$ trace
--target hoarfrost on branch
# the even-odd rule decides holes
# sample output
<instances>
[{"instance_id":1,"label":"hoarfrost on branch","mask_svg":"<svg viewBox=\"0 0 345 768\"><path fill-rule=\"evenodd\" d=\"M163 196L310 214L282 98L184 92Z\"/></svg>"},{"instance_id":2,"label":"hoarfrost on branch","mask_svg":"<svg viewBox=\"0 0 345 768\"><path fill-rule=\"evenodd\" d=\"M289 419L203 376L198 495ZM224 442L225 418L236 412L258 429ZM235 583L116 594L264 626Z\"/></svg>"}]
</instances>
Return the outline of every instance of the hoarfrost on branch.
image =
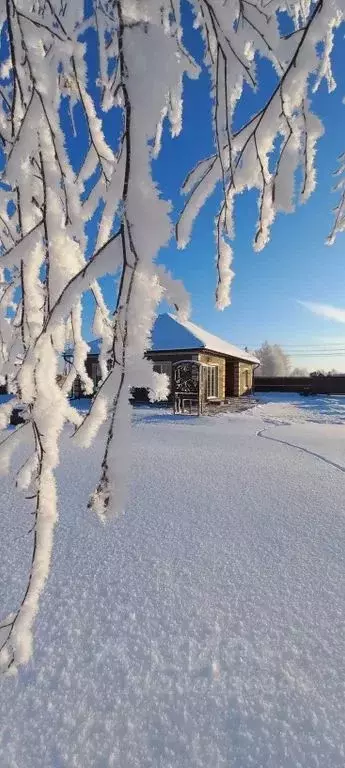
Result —
<instances>
[{"instance_id":1,"label":"hoarfrost on branch","mask_svg":"<svg viewBox=\"0 0 345 768\"><path fill-rule=\"evenodd\" d=\"M22 439L29 445L29 455L16 480L33 507L33 550L27 585L20 605L0 624L0 667L11 672L31 657L34 621L49 569L57 511L55 470L59 460L60 437L66 421L74 424L76 444L89 445L104 423L104 451L99 481L89 503L102 520L122 510L124 502L124 447L128 444L130 388L145 385L153 396L166 397L166 381L155 374L145 356L157 307L163 295L186 318L190 306L182 284L154 262L159 251L172 237L169 203L163 200L152 178L151 161L160 153L166 121L174 138L183 129L183 88L185 76L197 78L203 65L209 69L213 103L214 153L191 170L182 190L187 198L175 231L180 247L188 243L195 217L216 186L221 184L222 202L215 224L218 281L216 294L219 309L229 304L234 231L233 209L236 195L252 188L258 190L259 211L253 246L259 251L267 243L276 212L292 210L296 200L295 179L298 166L303 170L299 199L306 201L316 185L315 150L323 127L311 108L313 93L324 79L331 91L335 86L330 59L336 30L343 20L345 0L163 0L95 0L86 7L75 0L0 0L2 63L0 75L0 133L2 174L0 190L0 366L17 403L25 405L25 423L12 432L4 431L0 448L2 470L8 469L13 451ZM94 329L101 340L100 365L102 379L85 417L70 405L69 396L76 376L91 395L94 387L84 367L88 348L82 332L83 294L90 290L94 301ZM237 104L245 98L246 88L257 88L259 77L258 56L270 61L277 80L262 109L235 131L233 126ZM204 62L195 62L188 50L184 32L187 3L204 43ZM116 276L115 313L108 308L98 280L106 274ZM59 362L66 346L73 348L73 364L65 380L58 376ZM93 253L89 255L85 226L92 218L99 225ZM331 237L344 228L344 192L340 181L341 197ZM85 150L76 169L72 161L72 144L86 134ZM11 408L5 404L0 413L0 426L6 430ZM99 54L92 60L90 47Z\"/></svg>"}]
</instances>

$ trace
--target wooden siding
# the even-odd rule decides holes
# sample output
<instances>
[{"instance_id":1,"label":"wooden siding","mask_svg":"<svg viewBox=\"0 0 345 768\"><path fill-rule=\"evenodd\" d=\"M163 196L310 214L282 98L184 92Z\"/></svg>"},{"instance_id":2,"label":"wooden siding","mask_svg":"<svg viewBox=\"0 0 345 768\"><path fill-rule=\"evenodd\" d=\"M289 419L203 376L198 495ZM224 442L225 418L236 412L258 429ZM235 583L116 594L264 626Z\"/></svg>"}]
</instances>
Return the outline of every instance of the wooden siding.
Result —
<instances>
[{"instance_id":1,"label":"wooden siding","mask_svg":"<svg viewBox=\"0 0 345 768\"><path fill-rule=\"evenodd\" d=\"M155 362L169 362L174 363L179 361L190 360L198 361L198 353L192 353L187 350L185 351L179 351L177 352L173 351L159 352L147 351L147 358Z\"/></svg>"},{"instance_id":2,"label":"wooden siding","mask_svg":"<svg viewBox=\"0 0 345 768\"><path fill-rule=\"evenodd\" d=\"M224 401L225 397L226 362L225 357L218 356L210 353L199 353L198 358L200 363L207 365L217 365L219 369L219 399Z\"/></svg>"}]
</instances>

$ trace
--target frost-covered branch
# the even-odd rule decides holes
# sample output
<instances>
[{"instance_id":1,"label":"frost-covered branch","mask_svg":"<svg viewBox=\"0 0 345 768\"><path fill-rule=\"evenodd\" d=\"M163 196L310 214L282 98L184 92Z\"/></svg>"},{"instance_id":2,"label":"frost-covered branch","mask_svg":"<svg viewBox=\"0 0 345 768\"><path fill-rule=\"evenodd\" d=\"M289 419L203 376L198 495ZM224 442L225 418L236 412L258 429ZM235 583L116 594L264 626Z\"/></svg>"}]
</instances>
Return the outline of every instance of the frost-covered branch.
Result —
<instances>
[{"instance_id":1,"label":"frost-covered branch","mask_svg":"<svg viewBox=\"0 0 345 768\"><path fill-rule=\"evenodd\" d=\"M334 88L330 57L333 41L333 32L343 19L344 8L342 2L325 3L321 0L313 3L295 3L295 33L284 36L280 34L281 12L290 10L287 4L269 3L266 8L259 2L221 3L200 0L194 3L197 13L197 21L203 32L205 43L205 60L210 69L215 92L214 122L217 153L201 163L189 174L183 189L189 196L177 225L177 238L181 248L189 241L194 218L219 181L222 183L223 199L216 223L217 267L218 273L217 304L221 309L229 303L229 288L233 274L231 270L232 250L230 243L234 236L233 210L236 196L247 189L256 188L259 192L259 216L254 241L254 249L261 250L269 240L271 226L278 211L292 211L295 203L295 179L298 167L302 168L301 202L307 200L316 185L315 160L316 143L323 130L319 119L311 112L309 96L325 77L330 91ZM264 107L239 129L233 130L233 120L236 106L242 97L244 83L253 88L257 78L255 49L271 61L277 73L276 84ZM230 39L224 32L225 28L231 30ZM320 43L323 47L319 54Z\"/></svg>"},{"instance_id":2,"label":"frost-covered branch","mask_svg":"<svg viewBox=\"0 0 345 768\"><path fill-rule=\"evenodd\" d=\"M146 386L154 397L166 395L166 383L155 376L145 353L150 344L150 333L160 299L164 296L182 316L189 316L189 301L182 285L154 261L171 236L170 204L164 200L152 178L151 161L159 155L168 122L172 138L183 129L183 86L185 76L197 78L204 62L195 62L187 48L181 0L92 0L87 7L73 0L1 0L0 9L2 67L0 77L0 137L3 169L0 184L0 366L17 404L24 407L25 425L0 440L0 462L7 469L13 449L24 438L29 444L29 455L16 480L33 512L32 556L27 585L17 609L0 626L0 666L13 670L31 657L33 624L48 573L57 516L55 471L59 460L61 434L67 421L75 425L74 444L89 446L102 425L103 457L99 480L89 502L102 520L123 510L125 499L126 456L129 450L129 393L134 386ZM176 230L180 246L188 241L196 214L219 183L223 200L215 223L218 277L217 303L222 309L229 301L236 195L252 188L258 190L260 212L253 246L258 250L266 244L276 212L294 208L296 171L302 168L301 200L306 200L315 186L315 147L323 128L311 109L313 93L324 78L330 90L335 86L330 62L335 30L343 20L344 0L269 0L188 0L204 43L204 60L212 81L214 152L189 173L183 188L187 199ZM86 369L87 341L83 336L83 295L90 291L94 302L93 331L100 340L101 381L95 393ZM259 56L270 62L276 77L272 90L259 112L238 127L237 106L246 103L246 89L260 87ZM84 418L70 405L69 395L77 376L93 402ZM112 274L116 288L108 306L98 280ZM58 376L60 362L67 348L72 364L65 380ZM0 427L6 429L12 407L5 405L0 411ZM334 232L343 228L344 199L338 208ZM96 231L92 247L87 226L91 221Z\"/></svg>"},{"instance_id":3,"label":"frost-covered branch","mask_svg":"<svg viewBox=\"0 0 345 768\"><path fill-rule=\"evenodd\" d=\"M329 245L333 244L337 234L345 230L345 152L339 158L339 166L335 174L338 180L334 186L333 191L339 193L339 199L334 211L334 220L332 228L327 240Z\"/></svg>"}]
</instances>

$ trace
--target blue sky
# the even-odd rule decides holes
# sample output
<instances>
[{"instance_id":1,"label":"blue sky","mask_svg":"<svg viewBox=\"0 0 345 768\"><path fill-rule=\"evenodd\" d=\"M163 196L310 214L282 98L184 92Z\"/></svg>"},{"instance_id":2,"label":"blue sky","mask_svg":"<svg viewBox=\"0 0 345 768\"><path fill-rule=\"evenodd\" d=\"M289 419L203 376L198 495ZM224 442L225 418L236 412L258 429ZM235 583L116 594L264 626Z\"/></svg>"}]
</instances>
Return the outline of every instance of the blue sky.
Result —
<instances>
[{"instance_id":1,"label":"blue sky","mask_svg":"<svg viewBox=\"0 0 345 768\"><path fill-rule=\"evenodd\" d=\"M232 289L232 305L222 313L215 309L215 248L213 234L213 223L219 200L217 193L207 204L200 214L193 231L192 241L185 250L179 251L173 243L162 254L162 259L176 277L182 278L192 297L192 319L211 331L240 345L259 346L264 339L287 346L287 350L298 349L299 353L293 360L293 364L306 366L310 369L321 367L345 370L345 327L340 323L315 314L297 302L306 301L345 307L345 236L340 236L331 248L324 243L332 222L331 210L338 198L331 190L333 182L332 172L337 166L337 157L345 150L344 137L345 106L342 102L343 95L342 56L344 30L340 30L337 36L337 46L334 58L334 70L338 88L329 96L324 83L314 101L314 108L324 123L325 135L319 142L317 162L318 174L317 189L307 204L299 207L293 215L280 215L273 226L271 240L267 248L259 254L253 251L252 243L257 215L257 199L254 193L242 195L237 201L233 267L236 274ZM198 82L185 81L184 134L173 141L165 134L166 142L155 172L164 194L170 196L178 209L183 202L177 191L188 169L200 158L212 151L212 138L207 75L205 71ZM252 114L271 87L272 76L267 66L263 68L262 90L256 97L249 94L247 102L242 108L241 118ZM343 342L344 356L302 357L303 349L312 352L317 344L328 350L330 345ZM196 35L190 35L189 41L199 57L201 52Z\"/></svg>"},{"instance_id":2,"label":"blue sky","mask_svg":"<svg viewBox=\"0 0 345 768\"><path fill-rule=\"evenodd\" d=\"M242 346L257 347L265 340L285 346L288 352L298 348L299 354L293 357L293 364L310 368L335 368L345 371L345 324L315 313L298 302L303 301L345 308L344 288L345 282L345 235L339 237L332 249L324 244L332 222L331 210L338 198L332 191L332 172L337 166L337 157L345 150L344 133L345 105L343 105L342 70L343 28L338 32L333 71L339 87L329 96L324 83L313 101L314 109L325 125L325 135L318 143L318 187L307 204L298 208L293 215L280 215L273 226L270 244L259 255L253 251L252 243L257 215L257 199L254 193L242 195L237 201L233 267L236 274L232 289L232 305L221 313L215 309L215 247L213 229L220 198L220 190L208 201L196 221L191 242L185 250L179 251L173 241L158 256L176 278L182 279L192 298L192 320L211 331ZM184 129L179 138L172 140L166 125L162 153L153 166L154 177L158 181L163 197L172 199L175 219L184 202L179 190L187 173L197 161L213 151L213 143L208 75L204 68L198 81L185 80L184 101ZM238 121L244 121L260 107L270 92L274 81L270 67L264 62L261 66L262 86L258 94L252 94L248 89L245 101L238 111ZM202 45L198 31L192 30L191 15L186 14L186 43L200 63L202 58ZM331 355L332 345L342 343L344 354ZM317 345L329 351L321 357L311 354ZM87 301L85 316L86 325L89 325L91 307ZM104 282L107 297L113 290L113 283ZM92 224L88 229L92 238L95 228Z\"/></svg>"}]
</instances>

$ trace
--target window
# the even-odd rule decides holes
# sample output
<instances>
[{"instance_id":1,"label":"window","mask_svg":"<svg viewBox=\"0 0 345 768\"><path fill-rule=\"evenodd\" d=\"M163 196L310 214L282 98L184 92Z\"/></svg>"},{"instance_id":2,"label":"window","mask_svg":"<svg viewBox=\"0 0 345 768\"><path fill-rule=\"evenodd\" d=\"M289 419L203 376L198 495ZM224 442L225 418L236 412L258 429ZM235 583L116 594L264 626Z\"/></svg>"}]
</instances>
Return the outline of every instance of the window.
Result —
<instances>
[{"instance_id":1,"label":"window","mask_svg":"<svg viewBox=\"0 0 345 768\"><path fill-rule=\"evenodd\" d=\"M156 373L165 374L171 379L171 362L161 362L157 363L154 363L153 368L153 369Z\"/></svg>"},{"instance_id":2,"label":"window","mask_svg":"<svg viewBox=\"0 0 345 768\"><path fill-rule=\"evenodd\" d=\"M91 376L95 387L96 387L101 377L101 372L100 367L98 362L92 362L91 371Z\"/></svg>"},{"instance_id":3,"label":"window","mask_svg":"<svg viewBox=\"0 0 345 768\"><path fill-rule=\"evenodd\" d=\"M207 368L207 397L210 398L215 398L215 399L219 397L219 367L216 365L208 365Z\"/></svg>"},{"instance_id":4,"label":"window","mask_svg":"<svg viewBox=\"0 0 345 768\"><path fill-rule=\"evenodd\" d=\"M248 389L249 389L250 385L250 375L248 369L245 372L245 388Z\"/></svg>"}]
</instances>

